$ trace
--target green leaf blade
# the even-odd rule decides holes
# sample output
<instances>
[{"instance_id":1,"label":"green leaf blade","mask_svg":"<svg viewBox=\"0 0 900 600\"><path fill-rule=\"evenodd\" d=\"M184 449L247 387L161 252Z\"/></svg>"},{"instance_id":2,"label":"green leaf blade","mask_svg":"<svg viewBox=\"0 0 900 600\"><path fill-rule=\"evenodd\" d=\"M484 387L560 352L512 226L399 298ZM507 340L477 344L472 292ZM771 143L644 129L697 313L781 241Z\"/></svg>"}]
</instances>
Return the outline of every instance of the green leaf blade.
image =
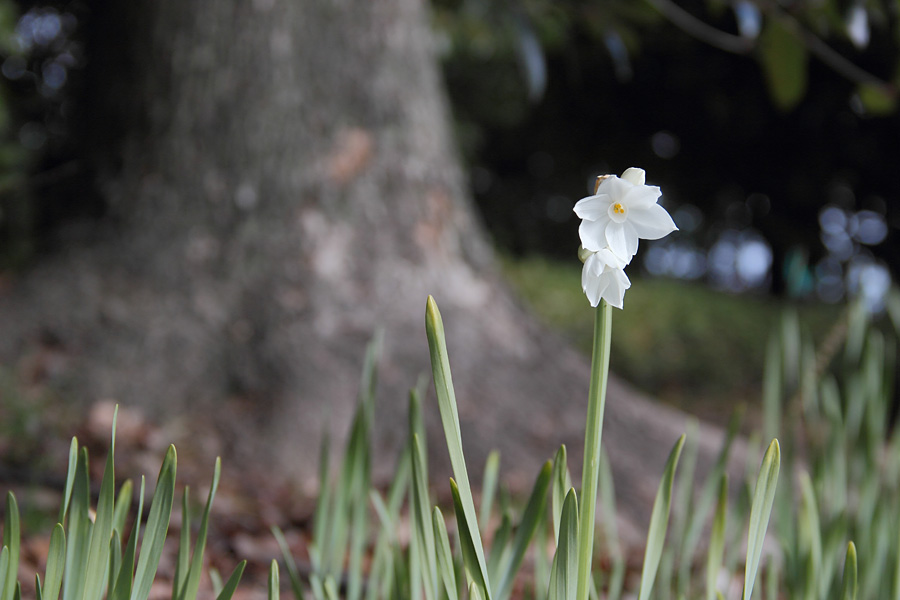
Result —
<instances>
[{"instance_id":1,"label":"green leaf blade","mask_svg":"<svg viewBox=\"0 0 900 600\"><path fill-rule=\"evenodd\" d=\"M502 573L495 597L504 600L510 596L514 579L516 574L520 568L535 532L543 519L546 509L548 490L550 486L552 474L552 463L548 460L542 468L536 480L514 539L512 546L511 558Z\"/></svg>"},{"instance_id":2,"label":"green leaf blade","mask_svg":"<svg viewBox=\"0 0 900 600\"><path fill-rule=\"evenodd\" d=\"M712 527L707 557L706 574L706 600L715 600L716 594L716 584L723 561L725 546L727 518L728 474L722 473L720 479L718 501Z\"/></svg>"},{"instance_id":3,"label":"green leaf blade","mask_svg":"<svg viewBox=\"0 0 900 600\"><path fill-rule=\"evenodd\" d=\"M552 516L553 520L554 535L558 540L560 532L560 521L565 500L567 495L567 491L571 488L571 478L568 471L567 460L567 450L565 445L561 445L554 458L553 465L551 503Z\"/></svg>"},{"instance_id":4,"label":"green leaf blade","mask_svg":"<svg viewBox=\"0 0 900 600\"><path fill-rule=\"evenodd\" d=\"M277 561L273 559L271 562L270 567L268 581L268 600L279 600L280 596L280 582L278 565Z\"/></svg>"},{"instance_id":5,"label":"green leaf blade","mask_svg":"<svg viewBox=\"0 0 900 600\"><path fill-rule=\"evenodd\" d=\"M458 595L456 585L456 576L453 564L453 558L449 542L449 538L444 518L439 508L435 506L432 512L432 519L436 548L436 554L438 569L448 600L458 600Z\"/></svg>"},{"instance_id":6,"label":"green leaf blade","mask_svg":"<svg viewBox=\"0 0 900 600\"><path fill-rule=\"evenodd\" d=\"M747 551L744 587L742 596L743 600L751 600L762 552L766 532L774 501L780 467L780 446L776 438L770 444L764 456L761 464L751 507Z\"/></svg>"},{"instance_id":7,"label":"green leaf blade","mask_svg":"<svg viewBox=\"0 0 900 600\"><path fill-rule=\"evenodd\" d=\"M65 567L66 553L66 544L64 528L61 524L57 523L54 527L51 535L44 581L42 592L43 598L47 600L57 600L61 588L63 575Z\"/></svg>"},{"instance_id":8,"label":"green leaf blade","mask_svg":"<svg viewBox=\"0 0 900 600\"><path fill-rule=\"evenodd\" d=\"M103 475L96 514L90 536L89 549L87 560L83 596L84 600L100 600L107 583L106 574L109 567L110 541L114 526L115 510L115 482L114 463L116 420L118 407L116 407L113 418L113 426L111 442Z\"/></svg>"},{"instance_id":9,"label":"green leaf blade","mask_svg":"<svg viewBox=\"0 0 900 600\"><path fill-rule=\"evenodd\" d=\"M842 585L841 600L856 600L858 587L857 558L857 554L855 545L852 541L848 543L846 554Z\"/></svg>"},{"instance_id":10,"label":"green leaf blade","mask_svg":"<svg viewBox=\"0 0 900 600\"><path fill-rule=\"evenodd\" d=\"M489 599L489 584L478 556L474 542L471 535L471 527L466 521L467 519L457 483L451 478L451 489L457 521L459 538L462 552L464 567L469 581L470 595L473 590L482 598Z\"/></svg>"},{"instance_id":11,"label":"green leaf blade","mask_svg":"<svg viewBox=\"0 0 900 600\"><path fill-rule=\"evenodd\" d=\"M649 528L639 591L639 600L648 600L654 584L663 550L671 505L672 493L675 473L686 437L682 435L676 443L669 455L653 506Z\"/></svg>"},{"instance_id":12,"label":"green leaf blade","mask_svg":"<svg viewBox=\"0 0 900 600\"><path fill-rule=\"evenodd\" d=\"M179 600L195 600L197 596L202 568L209 524L209 520L221 473L221 459L217 457L215 464L213 478L202 517L200 526L194 548L189 572L179 596Z\"/></svg>"},{"instance_id":13,"label":"green leaf blade","mask_svg":"<svg viewBox=\"0 0 900 600\"><path fill-rule=\"evenodd\" d=\"M577 497L574 489L570 489L566 496L562 506L557 547L551 570L550 586L548 600L576 600L578 559L578 514Z\"/></svg>"},{"instance_id":14,"label":"green leaf blade","mask_svg":"<svg viewBox=\"0 0 900 600\"><path fill-rule=\"evenodd\" d=\"M177 468L177 456L175 447L170 445L162 463L144 532L138 564L134 579L130 600L147 600L158 566L167 532L174 500L175 479Z\"/></svg>"},{"instance_id":15,"label":"green leaf blade","mask_svg":"<svg viewBox=\"0 0 900 600\"><path fill-rule=\"evenodd\" d=\"M216 600L230 600L234 594L240 581L247 564L246 560L239 563L235 568L220 592L217 596Z\"/></svg>"},{"instance_id":16,"label":"green leaf blade","mask_svg":"<svg viewBox=\"0 0 900 600\"><path fill-rule=\"evenodd\" d=\"M460 501L460 508L464 517L459 523L467 528L466 536L471 540L471 545L478 568L479 576L485 585L484 596L486 600L492 600L489 585L484 551L477 520L476 511L470 485L463 451L456 400L451 375L443 324L436 302L429 295L426 308L426 331L428 339L435 388L453 472L456 479L455 489Z\"/></svg>"},{"instance_id":17,"label":"green leaf blade","mask_svg":"<svg viewBox=\"0 0 900 600\"><path fill-rule=\"evenodd\" d=\"M296 600L304 600L304 596L298 568L289 547L286 539L281 529L274 525L270 528L281 552L289 578L290 585L295 596Z\"/></svg>"},{"instance_id":18,"label":"green leaf blade","mask_svg":"<svg viewBox=\"0 0 900 600\"><path fill-rule=\"evenodd\" d=\"M5 569L0 571L0 577L3 577L4 583L0 596L4 600L13 599L17 582L20 552L20 512L14 495L10 490L7 494L7 501L4 522L3 545L8 551L8 561Z\"/></svg>"}]
</instances>

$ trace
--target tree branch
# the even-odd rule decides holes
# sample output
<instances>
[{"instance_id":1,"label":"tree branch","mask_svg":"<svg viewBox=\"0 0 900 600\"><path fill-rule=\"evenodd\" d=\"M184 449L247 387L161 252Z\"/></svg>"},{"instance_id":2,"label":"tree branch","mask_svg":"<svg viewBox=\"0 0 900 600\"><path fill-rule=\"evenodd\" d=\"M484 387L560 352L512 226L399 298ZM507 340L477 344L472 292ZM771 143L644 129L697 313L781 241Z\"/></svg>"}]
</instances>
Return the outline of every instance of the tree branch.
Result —
<instances>
[{"instance_id":1,"label":"tree branch","mask_svg":"<svg viewBox=\"0 0 900 600\"><path fill-rule=\"evenodd\" d=\"M828 67L851 82L875 86L883 93L892 98L897 98L897 87L861 68L837 52L816 35L805 27L793 16L785 12L772 2L763 2L760 7L771 17L777 19L798 37L810 53L814 55Z\"/></svg>"},{"instance_id":2,"label":"tree branch","mask_svg":"<svg viewBox=\"0 0 900 600\"><path fill-rule=\"evenodd\" d=\"M861 68L834 50L820 38L802 25L798 19L780 9L773 1L757 0L757 5L768 17L776 19L791 30L811 54L835 72L851 82L873 86L891 98L898 98L898 87ZM747 54L756 48L756 41L745 37L734 35L716 28L695 17L670 0L646 0L674 25L699 40L725 51L738 54Z\"/></svg>"},{"instance_id":3,"label":"tree branch","mask_svg":"<svg viewBox=\"0 0 900 600\"><path fill-rule=\"evenodd\" d=\"M724 32L706 23L695 17L670 0L647 0L651 4L676 26L697 39L725 51L740 54L746 54L753 50L756 44L754 40Z\"/></svg>"}]
</instances>

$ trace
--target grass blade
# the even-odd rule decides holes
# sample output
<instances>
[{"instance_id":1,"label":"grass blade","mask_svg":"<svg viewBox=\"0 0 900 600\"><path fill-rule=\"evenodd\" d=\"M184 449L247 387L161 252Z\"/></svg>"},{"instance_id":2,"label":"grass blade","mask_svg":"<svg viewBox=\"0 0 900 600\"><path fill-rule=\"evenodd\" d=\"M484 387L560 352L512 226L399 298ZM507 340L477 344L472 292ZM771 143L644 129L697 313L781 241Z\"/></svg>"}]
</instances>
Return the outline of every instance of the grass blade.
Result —
<instances>
[{"instance_id":1,"label":"grass blade","mask_svg":"<svg viewBox=\"0 0 900 600\"><path fill-rule=\"evenodd\" d=\"M217 596L222 591L223 587L223 583L221 578L221 574L213 567L209 567L208 574L212 588L213 595Z\"/></svg>"},{"instance_id":2,"label":"grass blade","mask_svg":"<svg viewBox=\"0 0 900 600\"><path fill-rule=\"evenodd\" d=\"M485 600L485 597L478 586L473 581L469 586L469 600Z\"/></svg>"},{"instance_id":3,"label":"grass blade","mask_svg":"<svg viewBox=\"0 0 900 600\"><path fill-rule=\"evenodd\" d=\"M426 599L431 600L436 600L438 595L437 561L435 551L434 528L431 515L427 476L425 469L426 460L424 450L420 444L418 434L412 433L412 467L413 476L412 497L413 501L412 506L413 514L412 519L413 531L418 539L417 547L421 554L420 564L426 592Z\"/></svg>"},{"instance_id":4,"label":"grass blade","mask_svg":"<svg viewBox=\"0 0 900 600\"><path fill-rule=\"evenodd\" d=\"M675 472L686 437L682 435L676 443L668 458L653 506L649 528L639 591L639 600L648 600L654 584L663 550L671 503Z\"/></svg>"},{"instance_id":5,"label":"grass blade","mask_svg":"<svg viewBox=\"0 0 900 600\"><path fill-rule=\"evenodd\" d=\"M765 585L765 592L764 596L766 600L779 600L778 585L780 578L780 569L778 561L771 561L767 563L766 570Z\"/></svg>"},{"instance_id":6,"label":"grass blade","mask_svg":"<svg viewBox=\"0 0 900 600\"><path fill-rule=\"evenodd\" d=\"M111 442L103 475L96 514L91 532L88 559L85 567L84 600L100 600L107 583L105 575L109 567L110 540L113 529L115 494L114 455L115 449L116 418L118 407L116 407L113 418Z\"/></svg>"},{"instance_id":7,"label":"grass blade","mask_svg":"<svg viewBox=\"0 0 900 600\"><path fill-rule=\"evenodd\" d=\"M4 589L6 586L6 582L10 579L15 582L15 574L9 574L9 547L4 544L0 550L0 582L2 582Z\"/></svg>"},{"instance_id":8,"label":"grass blade","mask_svg":"<svg viewBox=\"0 0 900 600\"><path fill-rule=\"evenodd\" d=\"M470 596L474 592L484 599L490 599L488 585L471 533L471 527L468 523L457 483L451 478L451 489L457 521L460 544L462 552L464 566L469 584Z\"/></svg>"},{"instance_id":9,"label":"grass blade","mask_svg":"<svg viewBox=\"0 0 900 600\"><path fill-rule=\"evenodd\" d=\"M436 302L430 295L427 300L426 317L426 329L429 345L435 388L452 467L456 480L454 487L455 495L459 497L459 505L463 518L458 520L461 530L464 524L467 530L465 535L470 541L473 554L470 558L476 560L477 571L476 580L483 583L485 600L491 600L486 563L463 451L457 406L452 381L443 324Z\"/></svg>"},{"instance_id":10,"label":"grass blade","mask_svg":"<svg viewBox=\"0 0 900 600\"><path fill-rule=\"evenodd\" d=\"M279 600L280 594L280 585L279 572L277 560L273 559L270 566L268 581L268 600Z\"/></svg>"},{"instance_id":11,"label":"grass blade","mask_svg":"<svg viewBox=\"0 0 900 600\"><path fill-rule=\"evenodd\" d=\"M110 542L109 555L109 562L107 570L107 575L108 579L106 589L109 590L114 590L117 578L122 566L122 556L121 539L117 530L113 529Z\"/></svg>"},{"instance_id":12,"label":"grass blade","mask_svg":"<svg viewBox=\"0 0 900 600\"><path fill-rule=\"evenodd\" d=\"M116 499L113 522L113 527L114 531L118 531L122 540L124 540L125 523L131 507L133 492L133 483L129 478L122 485Z\"/></svg>"},{"instance_id":13,"label":"grass blade","mask_svg":"<svg viewBox=\"0 0 900 600\"><path fill-rule=\"evenodd\" d=\"M202 517L200 527L195 544L189 572L179 596L180 600L195 600L198 592L209 523L212 504L218 487L221 471L221 461L218 456L215 463L213 478Z\"/></svg>"},{"instance_id":14,"label":"grass blade","mask_svg":"<svg viewBox=\"0 0 900 600\"><path fill-rule=\"evenodd\" d=\"M521 565L536 530L542 521L546 511L547 497L552 475L552 463L547 461L539 473L522 518L517 528L515 537L513 541L511 557L501 572L500 582L496 590L495 597L501 600L508 598L511 592L514 579Z\"/></svg>"},{"instance_id":15,"label":"grass blade","mask_svg":"<svg viewBox=\"0 0 900 600\"><path fill-rule=\"evenodd\" d=\"M369 494L381 524L375 545L370 581L366 595L368 600L374 600L396 596L394 590L397 583L404 579L397 576L397 571L402 565L402 553L396 540L397 524L404 498L412 493L409 489L411 479L412 439L409 439L399 455L394 477L389 487L386 501L382 501L376 490L370 490ZM417 391L410 397L417 396L419 392Z\"/></svg>"},{"instance_id":16,"label":"grass blade","mask_svg":"<svg viewBox=\"0 0 900 600\"><path fill-rule=\"evenodd\" d=\"M329 575L325 578L323 586L326 600L339 600L337 586L333 577Z\"/></svg>"},{"instance_id":17,"label":"grass blade","mask_svg":"<svg viewBox=\"0 0 900 600\"><path fill-rule=\"evenodd\" d=\"M438 569L448 600L458 600L456 584L456 576L445 521L439 507L434 507L432 514L432 519L436 550L436 556Z\"/></svg>"},{"instance_id":18,"label":"grass blade","mask_svg":"<svg viewBox=\"0 0 900 600\"><path fill-rule=\"evenodd\" d=\"M77 463L79 452L78 447L77 438L73 437L71 441L68 462L67 477L64 489L63 498L63 503L60 510L57 521L59 523L65 523L71 497L75 480L75 476L77 469ZM46 592L46 582L43 590Z\"/></svg>"},{"instance_id":19,"label":"grass blade","mask_svg":"<svg viewBox=\"0 0 900 600\"><path fill-rule=\"evenodd\" d=\"M801 495L802 500L799 523L799 535L809 559L809 563L813 576L808 579L808 592L811 598L819 598L819 587L826 585L825 580L820 580L823 571L822 558L822 531L812 482L808 473L804 471L800 473Z\"/></svg>"},{"instance_id":20,"label":"grass blade","mask_svg":"<svg viewBox=\"0 0 900 600\"><path fill-rule=\"evenodd\" d=\"M247 564L246 560L242 561L236 566L231 575L216 598L216 600L230 600L236 590Z\"/></svg>"},{"instance_id":21,"label":"grass blade","mask_svg":"<svg viewBox=\"0 0 900 600\"><path fill-rule=\"evenodd\" d=\"M296 600L304 600L304 595L302 589L302 585L298 569L289 547L281 529L276 526L272 526L271 530L281 551L289 577L289 581Z\"/></svg>"},{"instance_id":22,"label":"grass blade","mask_svg":"<svg viewBox=\"0 0 900 600\"><path fill-rule=\"evenodd\" d=\"M548 593L550 584L552 561L553 556L547 556L551 538L558 541L558 537L553 532L553 528L550 522L545 520L538 528L535 533L533 545L534 549L532 560L533 580L533 587L534 595L532 600L548 600Z\"/></svg>"},{"instance_id":23,"label":"grass blade","mask_svg":"<svg viewBox=\"0 0 900 600\"><path fill-rule=\"evenodd\" d=\"M848 543L843 576L842 591L841 596L842 600L856 600L857 594L857 556L855 544L852 541Z\"/></svg>"},{"instance_id":24,"label":"grass blade","mask_svg":"<svg viewBox=\"0 0 900 600\"><path fill-rule=\"evenodd\" d=\"M615 497L615 490L611 466L608 459L608 453L604 451L600 456L599 481L599 493L600 497L601 519L606 545L606 550L614 561L622 561L623 553L618 531L616 502Z\"/></svg>"},{"instance_id":25,"label":"grass blade","mask_svg":"<svg viewBox=\"0 0 900 600\"><path fill-rule=\"evenodd\" d=\"M360 385L359 400L362 415L359 428L359 437L355 449L348 507L349 532L347 600L358 600L362 597L364 576L363 567L365 551L368 544L368 509L371 473L371 454L370 427L374 417L374 402L376 393L377 373L383 338L383 332L379 330L375 334L367 347Z\"/></svg>"},{"instance_id":26,"label":"grass blade","mask_svg":"<svg viewBox=\"0 0 900 600\"><path fill-rule=\"evenodd\" d=\"M718 501L713 521L707 557L706 580L706 600L715 600L716 594L716 584L723 561L726 533L728 482L728 475L724 472L720 478Z\"/></svg>"},{"instance_id":27,"label":"grass blade","mask_svg":"<svg viewBox=\"0 0 900 600\"><path fill-rule=\"evenodd\" d=\"M512 535L512 522L510 514L508 510L504 510L501 518L501 522L494 535L488 559L488 570L489 580L493 581L500 578L500 571L506 561L510 551L509 542Z\"/></svg>"},{"instance_id":28,"label":"grass blade","mask_svg":"<svg viewBox=\"0 0 900 600\"><path fill-rule=\"evenodd\" d=\"M397 549L395 545L396 522L399 514L399 506L389 500L387 504L377 491L373 489L369 493L371 501L379 520L380 525L371 564L366 596L367 600L374 600L391 597L391 590L394 580L394 569L393 564L394 554ZM402 453L400 463L394 480L388 493L391 496L406 485L405 481L409 474L401 473L401 469L408 471L410 450L408 443L406 448Z\"/></svg>"},{"instance_id":29,"label":"grass blade","mask_svg":"<svg viewBox=\"0 0 900 600\"><path fill-rule=\"evenodd\" d=\"M763 458L760 468L750 512L750 522L748 536L747 559L742 600L751 600L761 556L763 545L775 495L780 467L780 448L777 438L770 444Z\"/></svg>"},{"instance_id":30,"label":"grass blade","mask_svg":"<svg viewBox=\"0 0 900 600\"><path fill-rule=\"evenodd\" d=\"M136 548L136 545L130 539L126 546L126 550L115 578L110 581L108 600L126 600L130 596L133 577L133 571ZM136 533L132 538L136 538Z\"/></svg>"},{"instance_id":31,"label":"grass blade","mask_svg":"<svg viewBox=\"0 0 900 600\"><path fill-rule=\"evenodd\" d=\"M128 600L132 592L132 588L134 579L134 567L137 550L138 535L140 527L140 521L143 510L143 505L145 489L145 480L143 476L141 479L140 494L138 501L138 506L137 515L127 547L115 586L111 590L109 600Z\"/></svg>"},{"instance_id":32,"label":"grass blade","mask_svg":"<svg viewBox=\"0 0 900 600\"><path fill-rule=\"evenodd\" d=\"M51 535L44 581L42 592L43 598L47 600L57 600L61 588L66 556L66 546L65 533L62 525L58 523L54 527L53 531Z\"/></svg>"},{"instance_id":33,"label":"grass blade","mask_svg":"<svg viewBox=\"0 0 900 600\"><path fill-rule=\"evenodd\" d=\"M570 488L562 507L556 551L551 570L549 594L548 600L576 600L578 557L578 508L575 490Z\"/></svg>"},{"instance_id":34,"label":"grass blade","mask_svg":"<svg viewBox=\"0 0 900 600\"><path fill-rule=\"evenodd\" d=\"M327 542L328 537L327 532L329 528L333 507L332 496L332 484L330 470L330 452L331 444L327 425L324 430L319 452L319 494L313 518L313 526L312 545L320 549L316 554L320 556L328 551ZM319 572L322 567L319 560L311 561L314 571Z\"/></svg>"},{"instance_id":35,"label":"grass blade","mask_svg":"<svg viewBox=\"0 0 900 600\"><path fill-rule=\"evenodd\" d=\"M144 532L139 559L130 600L147 600L158 566L169 524L174 497L175 478L177 469L177 456L175 447L170 445L162 463ZM137 533L137 525L134 535Z\"/></svg>"},{"instance_id":36,"label":"grass blade","mask_svg":"<svg viewBox=\"0 0 900 600\"><path fill-rule=\"evenodd\" d=\"M0 595L4 600L12 599L17 583L20 549L20 515L16 499L12 492L8 492L4 522L3 545L8 551L8 561L5 569L0 571L0 576L4 582Z\"/></svg>"},{"instance_id":37,"label":"grass blade","mask_svg":"<svg viewBox=\"0 0 900 600\"><path fill-rule=\"evenodd\" d=\"M408 585L410 596L410 600L421 600L422 596L423 579L422 568L422 557L421 540L420 536L415 534L410 536L407 555L408 557ZM413 505L413 500L410 496L410 505Z\"/></svg>"},{"instance_id":38,"label":"grass blade","mask_svg":"<svg viewBox=\"0 0 900 600\"><path fill-rule=\"evenodd\" d=\"M363 568L363 563L365 551L368 541L368 511L369 471L370 467L367 458L370 454L368 443L364 455L359 464L352 497L352 505L348 573L348 585L347 600L359 600L362 594L364 577Z\"/></svg>"},{"instance_id":39,"label":"grass blade","mask_svg":"<svg viewBox=\"0 0 900 600\"><path fill-rule=\"evenodd\" d=\"M685 550L692 553L699 541L707 515L715 500L721 476L724 473L732 445L743 419L743 408L738 408L732 415L726 430L722 446L717 456L715 464L704 483L699 499L696 503L691 515L684 545Z\"/></svg>"},{"instance_id":40,"label":"grass blade","mask_svg":"<svg viewBox=\"0 0 900 600\"><path fill-rule=\"evenodd\" d=\"M482 487L481 503L479 517L481 523L486 524L489 522L498 482L498 478L500 458L500 453L495 450L489 453L485 464Z\"/></svg>"},{"instance_id":41,"label":"grass blade","mask_svg":"<svg viewBox=\"0 0 900 600\"><path fill-rule=\"evenodd\" d=\"M182 493L181 512L181 528L179 538L178 550L176 556L176 562L175 571L172 584L172 600L178 600L188 575L190 568L191 520L190 501L190 486L185 486Z\"/></svg>"},{"instance_id":42,"label":"grass blade","mask_svg":"<svg viewBox=\"0 0 900 600\"><path fill-rule=\"evenodd\" d=\"M325 588L322 579L319 575L312 573L309 579L311 592L316 600L326 600Z\"/></svg>"},{"instance_id":43,"label":"grass blade","mask_svg":"<svg viewBox=\"0 0 900 600\"><path fill-rule=\"evenodd\" d=\"M567 490L571 489L571 478L568 470L567 461L567 450L565 444L561 446L554 457L552 479L551 504L554 534L555 538L559 539L560 529L560 521L563 507L567 494Z\"/></svg>"},{"instance_id":44,"label":"grass blade","mask_svg":"<svg viewBox=\"0 0 900 600\"><path fill-rule=\"evenodd\" d=\"M64 600L74 600L83 598L85 570L92 524L89 518L90 498L88 472L88 454L86 448L79 448L74 475L71 499L67 521L68 526L66 559L65 563L63 596Z\"/></svg>"},{"instance_id":45,"label":"grass blade","mask_svg":"<svg viewBox=\"0 0 900 600\"><path fill-rule=\"evenodd\" d=\"M317 544L321 544L321 568L323 573L334 577L341 573L348 550L352 525L352 508L354 498L359 495L357 492L368 455L368 427L370 410L368 405L363 399L357 405L334 490L329 511L330 519L324 527L325 538L315 540Z\"/></svg>"}]
</instances>

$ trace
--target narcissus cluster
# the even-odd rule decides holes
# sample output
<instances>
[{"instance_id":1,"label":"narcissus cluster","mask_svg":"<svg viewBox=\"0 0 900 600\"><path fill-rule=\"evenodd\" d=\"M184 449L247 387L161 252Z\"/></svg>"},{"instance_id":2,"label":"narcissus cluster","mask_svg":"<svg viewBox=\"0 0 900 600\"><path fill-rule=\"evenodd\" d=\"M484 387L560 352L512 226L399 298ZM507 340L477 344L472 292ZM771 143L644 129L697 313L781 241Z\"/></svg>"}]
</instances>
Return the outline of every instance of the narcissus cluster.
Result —
<instances>
[{"instance_id":1,"label":"narcissus cluster","mask_svg":"<svg viewBox=\"0 0 900 600\"><path fill-rule=\"evenodd\" d=\"M624 270L637 252L639 239L656 240L678 229L670 216L658 202L661 192L659 187L645 185L645 171L638 168L628 168L620 177L612 175L601 176L594 195L581 199L573 209L582 222L579 228L584 264L582 275L582 287L592 306L597 306L602 298L613 307L622 308L625 290L630 287L630 282Z\"/></svg>"}]
</instances>

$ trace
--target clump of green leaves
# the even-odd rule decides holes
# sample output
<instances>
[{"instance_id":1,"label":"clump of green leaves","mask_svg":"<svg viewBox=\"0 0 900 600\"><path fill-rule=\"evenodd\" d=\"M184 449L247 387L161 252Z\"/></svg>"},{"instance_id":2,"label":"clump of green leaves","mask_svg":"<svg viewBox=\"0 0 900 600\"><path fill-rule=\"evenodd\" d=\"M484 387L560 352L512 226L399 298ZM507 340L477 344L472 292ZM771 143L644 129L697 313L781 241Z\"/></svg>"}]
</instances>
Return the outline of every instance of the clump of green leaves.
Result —
<instances>
[{"instance_id":1,"label":"clump of green leaves","mask_svg":"<svg viewBox=\"0 0 900 600\"><path fill-rule=\"evenodd\" d=\"M322 466L323 488L314 522L311 574L304 582L281 534L277 529L295 597L319 600L396 598L433 600L534 598L552 600L619 599L628 591L640 600L663 598L723 598L734 582L743 581L741 599L775 599L788 592L792 598L893 598L900 587L896 532L900 517L894 494L900 478L900 443L887 433L893 346L857 312L851 320L839 375L814 362L811 344L802 337L795 317L786 317L768 349L764 427L766 437L785 436L786 446L775 439L760 453L758 435L748 441L746 479L730 490L727 464L742 418L739 413L731 422L716 460L703 481L694 481L698 451L696 425L676 442L663 471L651 517L640 577L629 578L616 530L613 482L604 448L598 466L599 523L583 521L583 494L572 487L565 446L540 469L526 503L518 508L498 491L499 455L491 453L485 466L480 505L476 505L464 454L442 321L436 304L430 298L426 318L436 395L453 473L450 485L452 520L433 501L427 467L420 387L410 392L408 440L398 459L393 481L385 493L371 488L367 427L372 413L377 344L369 348L358 407L340 471L332 481L324 459ZM586 590L579 593L579 560L584 561L584 533L599 524L604 532L589 549L611 567L600 569L590 557ZM846 385L862 405L838 401L836 380ZM797 485L779 481L800 472ZM785 397L800 394L796 410ZM367 552L370 557L368 570L358 556ZM799 440L807 440L801 462ZM378 519L363 521L370 510ZM851 475L848 464L858 467Z\"/></svg>"},{"instance_id":2,"label":"clump of green leaves","mask_svg":"<svg viewBox=\"0 0 900 600\"><path fill-rule=\"evenodd\" d=\"M770 344L765 380L764 421L766 429L786 439L784 454L787 472L799 473L798 485L780 489L776 498L775 536L782 552L773 558L773 568L778 568L782 588L795 598L853 597L858 589L859 598L900 598L900 470L900 439L892 418L897 359L896 337L884 324L875 324L865 307L857 303L837 331L843 334L843 346L824 344L817 352L792 315L787 316ZM895 327L900 323L900 296L895 289L889 300L889 314ZM839 566L844 560L849 570L842 575ZM846 545L853 539L852 552Z\"/></svg>"},{"instance_id":3,"label":"clump of green leaves","mask_svg":"<svg viewBox=\"0 0 900 600\"><path fill-rule=\"evenodd\" d=\"M147 600L156 575L168 529L174 499L177 460L174 445L168 448L160 469L147 518L143 519L145 483L142 478L137 498L138 508L129 532L126 526L132 504L134 485L127 479L116 492L114 463L115 430L114 426L96 508L92 508L88 464L88 451L73 438L70 448L67 477L57 523L52 532L43 580L38 573L35 577L35 597L40 600L66 600ZM211 506L218 484L221 466L217 459L212 484L200 525L200 531L191 556L190 524L187 487L183 497L183 525L172 594L173 600L193 600L197 597ZM0 563L0 600L18 600L21 596L21 585L17 579L20 547L19 509L13 493L9 493L7 498ZM244 561L238 565L224 586L217 586L218 599L227 600L233 595L245 567Z\"/></svg>"},{"instance_id":4,"label":"clump of green leaves","mask_svg":"<svg viewBox=\"0 0 900 600\"><path fill-rule=\"evenodd\" d=\"M750 438L746 479L733 499L729 491L727 465L741 417L733 418L716 461L702 483L694 480L698 452L696 434L679 437L665 465L652 510L638 586L631 587L615 525L615 497L606 449L592 465L603 535L584 543L597 524L580 505L591 494L573 489L564 445L540 470L524 507L518 508L498 490L499 455L489 455L477 508L464 454L443 324L436 303L429 298L426 321L436 394L453 473L450 486L454 519L448 521L431 496L421 402L422 385L410 392L407 442L397 459L394 479L386 491L372 487L370 429L380 340L373 341L366 355L359 400L338 473L332 478L329 467L330 445L325 439L320 467L322 486L313 522L309 574L302 575L280 530L273 530L283 554L292 594L298 599L499 600L522 597L544 600L620 599L628 591L640 600L663 598L723 598L731 581L743 580L741 598L875 599L900 597L900 436L889 426L897 342L871 324L867 313L859 307L850 312L842 351L830 346L817 354L793 316L787 316L769 344L765 377L764 436L773 438L759 461L759 437ZM137 515L129 535L125 524L132 500L132 483L127 481L116 492L114 474L115 427L94 516L92 520L87 451L73 439L63 503L52 534L44 578L36 577L36 598L145 600L155 577L173 506L176 460L174 446L165 455L146 522L143 518L144 485L141 481ZM182 529L171 596L177 600L196 599L211 507L221 468L218 460L192 555L189 526ZM8 495L0 559L0 600L19 599L19 512L14 496ZM240 563L226 583L212 576L220 600L234 594L246 563ZM280 598L280 575L277 561L269 567L268 598ZM900 324L900 295L894 294L888 306L895 325ZM795 485L778 484L784 473L798 476ZM597 328L608 352L608 336L601 319ZM610 568L596 569L595 555L603 555ZM188 490L182 498L186 524L189 520ZM708 525L710 534L703 555L700 540ZM602 392L591 393L589 401L601 405ZM596 371L598 391L607 372ZM531 564L530 578L522 574L524 564Z\"/></svg>"}]
</instances>

